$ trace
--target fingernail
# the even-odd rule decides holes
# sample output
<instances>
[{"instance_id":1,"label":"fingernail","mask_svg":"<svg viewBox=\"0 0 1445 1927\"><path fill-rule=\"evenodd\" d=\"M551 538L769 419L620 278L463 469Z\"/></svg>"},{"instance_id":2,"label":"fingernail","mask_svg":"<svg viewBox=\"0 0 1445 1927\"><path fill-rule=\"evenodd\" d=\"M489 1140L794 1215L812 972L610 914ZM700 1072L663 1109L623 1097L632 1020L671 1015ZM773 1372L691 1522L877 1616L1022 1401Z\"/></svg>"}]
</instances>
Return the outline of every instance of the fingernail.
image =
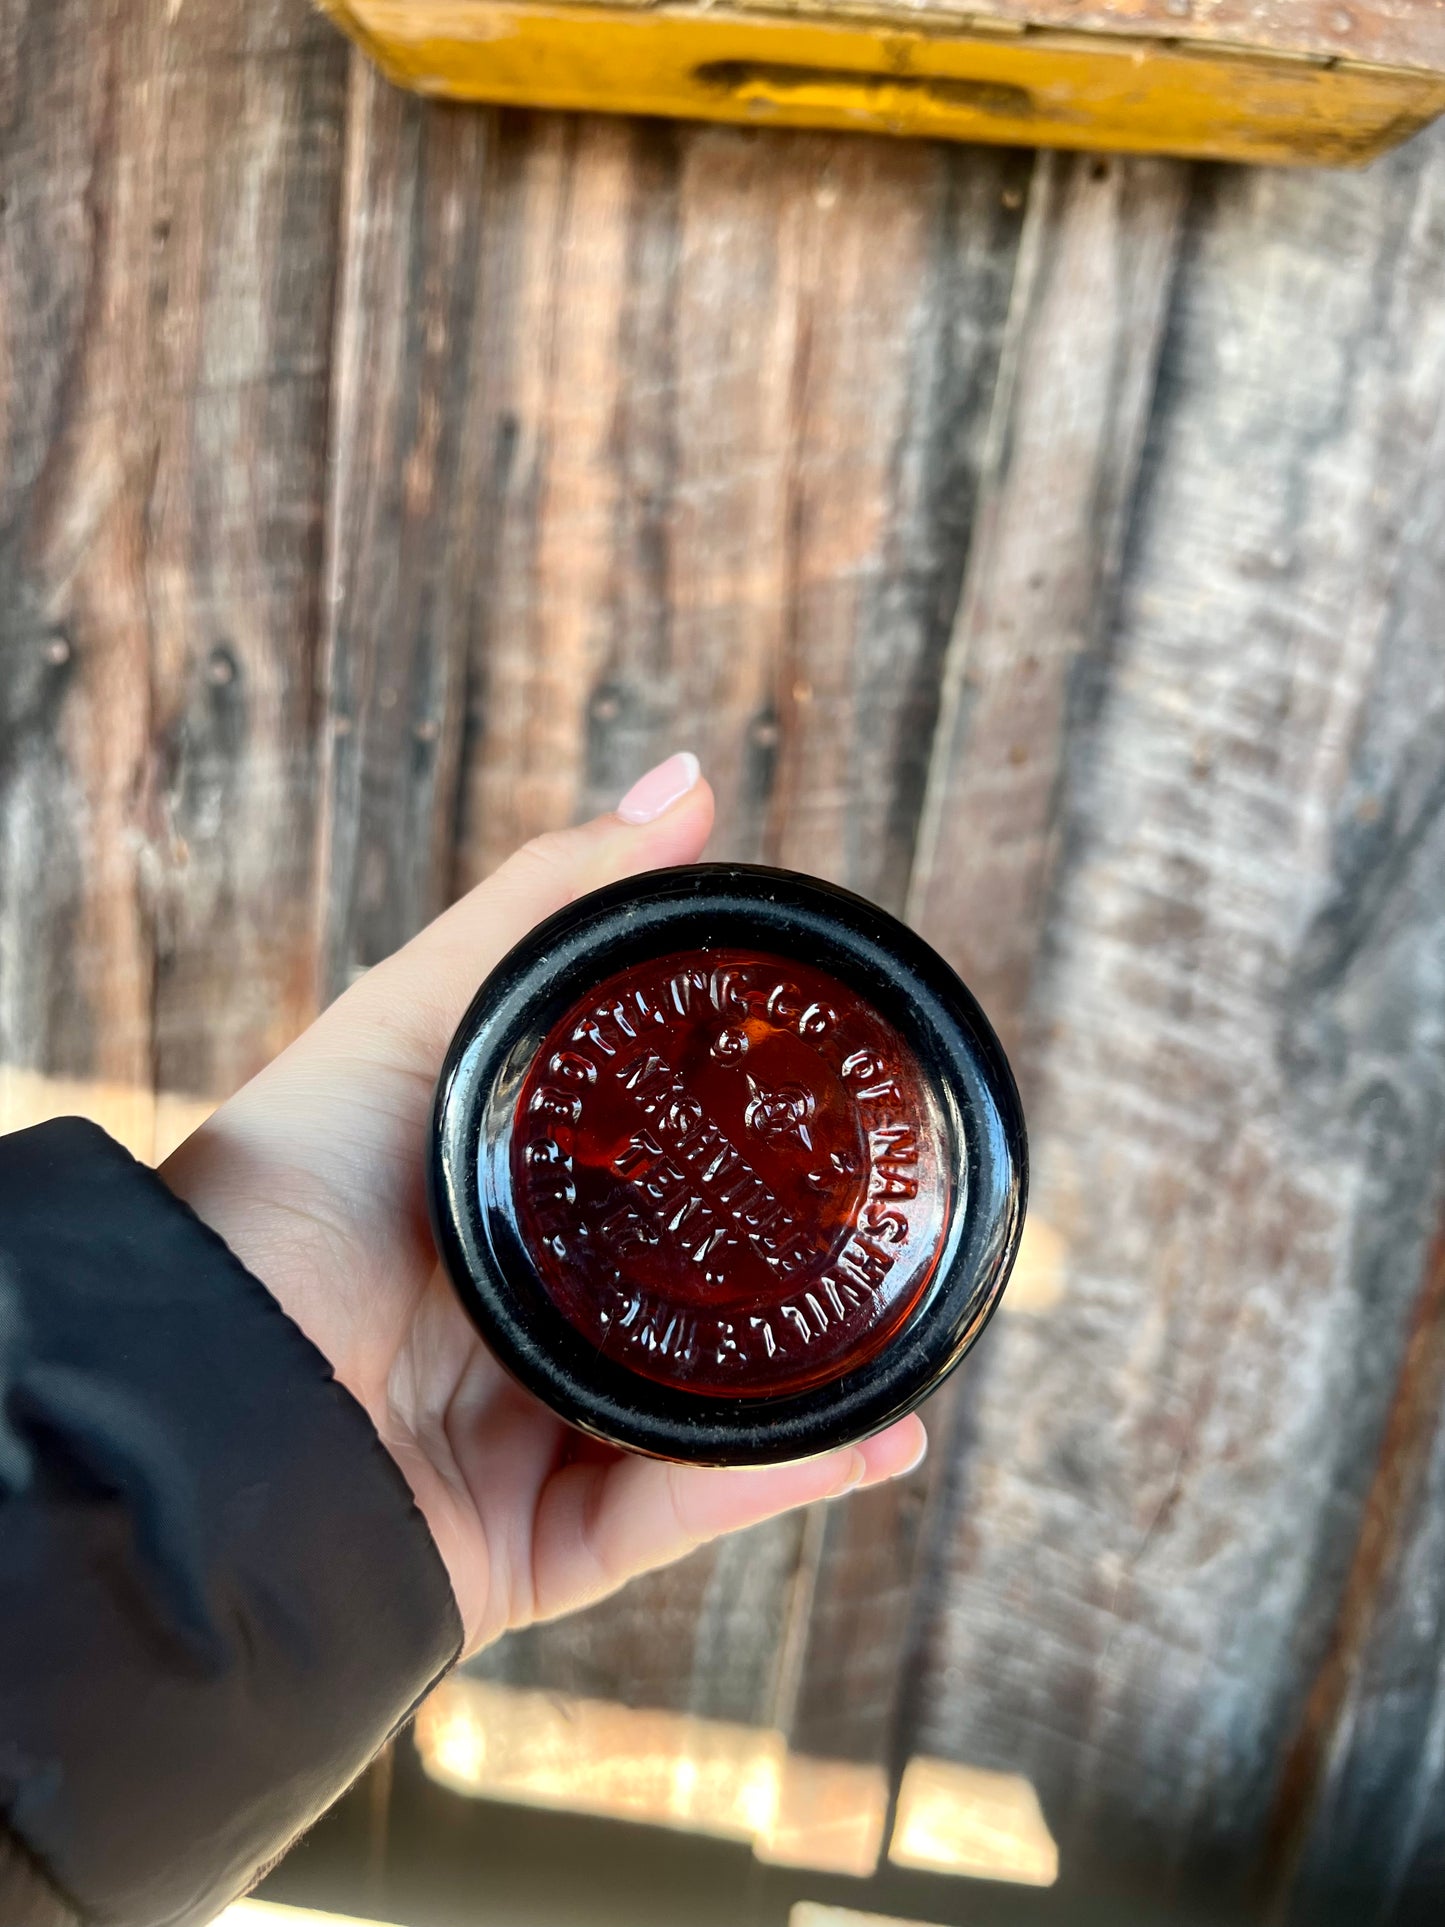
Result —
<instances>
[{"instance_id":1,"label":"fingernail","mask_svg":"<svg viewBox=\"0 0 1445 1927\"><path fill-rule=\"evenodd\" d=\"M839 1498L857 1488L867 1475L868 1465L865 1455L859 1450L853 1447L847 1455L847 1466L843 1479L828 1496L832 1498Z\"/></svg>"},{"instance_id":2,"label":"fingernail","mask_svg":"<svg viewBox=\"0 0 1445 1927\"><path fill-rule=\"evenodd\" d=\"M656 820L696 785L700 774L699 759L689 751L674 754L648 771L634 783L617 805L616 814L624 823L642 825Z\"/></svg>"},{"instance_id":3,"label":"fingernail","mask_svg":"<svg viewBox=\"0 0 1445 1927\"><path fill-rule=\"evenodd\" d=\"M926 1429L922 1435L919 1445L912 1459L891 1476L897 1478L905 1477L919 1468L927 1456L929 1448L929 1439Z\"/></svg>"}]
</instances>

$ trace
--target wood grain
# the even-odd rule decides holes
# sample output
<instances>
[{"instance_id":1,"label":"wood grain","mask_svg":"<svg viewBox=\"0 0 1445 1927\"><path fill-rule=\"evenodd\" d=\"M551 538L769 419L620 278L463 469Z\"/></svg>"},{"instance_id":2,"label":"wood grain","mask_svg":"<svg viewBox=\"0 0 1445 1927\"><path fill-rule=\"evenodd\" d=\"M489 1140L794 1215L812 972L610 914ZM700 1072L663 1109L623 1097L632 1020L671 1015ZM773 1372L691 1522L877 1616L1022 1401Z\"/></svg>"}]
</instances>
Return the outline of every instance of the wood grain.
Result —
<instances>
[{"instance_id":1,"label":"wood grain","mask_svg":"<svg viewBox=\"0 0 1445 1927\"><path fill-rule=\"evenodd\" d=\"M1117 618L1064 759L1063 850L1025 1030L1040 1040L1032 1108L1036 1210L1065 1241L1066 1290L1053 1312L999 1326L964 1384L965 1431L932 1590L914 1738L922 1750L1031 1777L1060 1846L1065 1883L1236 1900L1266 1848L1266 1817L1316 1670L1326 1660L1410 1325L1441 1155L1439 941L1438 642L1421 611L1433 606L1434 448L1445 378L1432 291L1440 268L1443 145L1433 138L1364 178L1203 175L1189 220Z\"/></svg>"},{"instance_id":2,"label":"wood grain","mask_svg":"<svg viewBox=\"0 0 1445 1927\"><path fill-rule=\"evenodd\" d=\"M4 431L3 529L6 816L4 1060L133 1093L125 1136L143 1153L166 1135L166 1093L223 1095L292 1035L310 1009L311 691L338 161L333 134L343 56L300 1L248 10L196 4L174 21L162 4L131 0L107 23L71 9L10 6L5 118Z\"/></svg>"},{"instance_id":3,"label":"wood grain","mask_svg":"<svg viewBox=\"0 0 1445 1927\"><path fill-rule=\"evenodd\" d=\"M1438 1227L1445 1099L1440 1043L1445 994L1438 967L1445 858L1445 673L1438 617L1445 560L1445 329L1434 303L1445 246L1445 148L1435 139L1391 184L1398 234L1388 274L1377 283L1380 336L1402 344L1375 385L1368 557L1352 602L1350 630L1373 650L1369 684L1350 751L1344 802L1330 828L1330 887L1309 925L1293 987L1291 1055L1325 1104L1347 1095L1366 1156L1351 1265L1366 1320L1380 1296L1407 1321L1403 1361L1397 1368L1393 1329L1360 1335L1363 1355L1390 1346L1374 1369L1392 1379L1381 1442L1373 1455L1328 1643L1317 1665L1277 1793L1274 1875L1283 1891L1297 1863L1292 1919L1423 1920L1438 1908L1442 1877L1441 1537L1445 1534L1442 1422L1445 1250Z\"/></svg>"},{"instance_id":4,"label":"wood grain","mask_svg":"<svg viewBox=\"0 0 1445 1927\"><path fill-rule=\"evenodd\" d=\"M321 951L325 990L332 994L415 932L450 900L469 647L489 585L475 560L486 539L490 455L480 316L489 268L486 185L495 137L495 119L485 113L424 106L389 87L362 58L351 57L340 275L336 312L324 603L325 796Z\"/></svg>"},{"instance_id":5,"label":"wood grain","mask_svg":"<svg viewBox=\"0 0 1445 1927\"><path fill-rule=\"evenodd\" d=\"M463 877L488 868L521 834L611 802L633 773L678 741L698 745L720 798L719 852L804 865L896 900L921 794L941 654L956 600L1023 196L1019 159L828 139L763 140L728 130L588 129L503 121L487 328L498 447L494 588L476 650L473 686L478 731L462 830ZM794 1571L800 1530L794 1521L709 1553L569 1625L534 1632L491 1663L508 1679L773 1722L789 1622L810 1581Z\"/></svg>"},{"instance_id":6,"label":"wood grain","mask_svg":"<svg viewBox=\"0 0 1445 1927\"><path fill-rule=\"evenodd\" d=\"M1071 32L1093 30L1250 47L1445 71L1445 5L1435 0L1355 0L1346 8L1327 0L931 0L942 11L953 11L1015 28L1044 27Z\"/></svg>"},{"instance_id":7,"label":"wood grain","mask_svg":"<svg viewBox=\"0 0 1445 1927\"><path fill-rule=\"evenodd\" d=\"M1039 158L1003 373L996 394L983 492L962 601L941 671L940 717L931 757L927 803L913 855L908 901L909 920L952 962L979 997L1011 1055L1016 1057L1057 854L1060 777L1081 665L1106 637L1168 310L1180 218L1190 170L1176 163Z\"/></svg>"},{"instance_id":8,"label":"wood grain","mask_svg":"<svg viewBox=\"0 0 1445 1927\"><path fill-rule=\"evenodd\" d=\"M913 854L909 917L964 974L1015 1051L1057 838L1053 815L1075 671L1110 615L1123 527L1133 490L1163 334L1187 169L1158 162L1103 163L1044 155L1036 163L986 438L980 436L981 480L947 649L933 659L942 690L931 747L929 796ZM932 1464L905 1485L872 1493L830 1513L807 1630L807 1656L790 1731L799 1751L879 1760L896 1782L911 1750L910 1647L922 1608L917 1586L950 1464L953 1400L947 1392L929 1403Z\"/></svg>"},{"instance_id":9,"label":"wood grain","mask_svg":"<svg viewBox=\"0 0 1445 1927\"><path fill-rule=\"evenodd\" d=\"M783 1730L795 1754L859 1766L860 1799L917 1753L1033 1782L1060 1847L1064 1891L1146 1895L1290 1923L1433 1919L1444 1882L1440 1177L1445 1160L1445 680L1438 624L1445 552L1445 141L1433 134L1360 177L1203 172L817 137L456 111L395 96L297 1L125 0L103 19L67 0L0 2L0 1103L93 1102L143 1150L278 1047L312 1008L533 831L607 805L644 764L680 744L699 748L720 795L719 851L822 871L912 914L980 988L1022 1068L1050 1287L989 1333L940 1428L931 1479L761 1530L485 1655L478 1670L517 1685ZM1279 5L1277 29L1417 52L1440 30L1439 8ZM1243 16L1196 0L1189 31L1226 33Z\"/></svg>"},{"instance_id":10,"label":"wood grain","mask_svg":"<svg viewBox=\"0 0 1445 1927\"><path fill-rule=\"evenodd\" d=\"M149 349L148 452L141 565L148 621L156 953L154 1065L158 1089L224 1097L303 1028L316 1006L314 889L318 654L329 387L346 57L299 3L270 5L251 17L221 0L153 8L158 67L145 87L145 137L155 170L149 217L153 275L128 295L143 308Z\"/></svg>"},{"instance_id":11,"label":"wood grain","mask_svg":"<svg viewBox=\"0 0 1445 1927\"><path fill-rule=\"evenodd\" d=\"M940 669L962 582L1028 178L1025 157L842 141L815 198L828 210L804 244L793 241L815 279L798 324L792 415L794 496L786 505L789 599L774 701L780 744L763 853L768 860L825 875L899 910L914 841L938 701Z\"/></svg>"},{"instance_id":12,"label":"wood grain","mask_svg":"<svg viewBox=\"0 0 1445 1927\"><path fill-rule=\"evenodd\" d=\"M152 950L135 805L147 782L149 722L148 632L138 568L136 478L144 476L147 449L126 407L126 372L144 358L144 319L124 291L146 282L150 240L136 214L148 163L134 108L134 51L124 41L89 31L86 7L37 5L9 8L3 65L0 261L0 658L0 801L5 829L0 867L0 1056L8 1066L101 1081L132 1093L131 1136L145 1148L153 1134L151 985Z\"/></svg>"},{"instance_id":13,"label":"wood grain","mask_svg":"<svg viewBox=\"0 0 1445 1927\"><path fill-rule=\"evenodd\" d=\"M680 741L699 749L720 797L718 853L795 862L887 892L901 833L896 796L921 787L917 742L933 701L929 654L941 647L933 604L962 566L942 527L967 509L967 429L955 414L922 427L942 354L954 354L964 390L973 371L970 307L956 297L1008 272L991 239L1018 162L824 138L765 139L733 130L653 128L504 120L493 237L501 274L490 354L500 448L493 583L473 676L477 744L466 786L462 880L484 872L526 833L609 803L639 769Z\"/></svg>"},{"instance_id":14,"label":"wood grain","mask_svg":"<svg viewBox=\"0 0 1445 1927\"><path fill-rule=\"evenodd\" d=\"M1441 1797L1445 1755L1445 1584L1445 1426L1445 1237L1436 1234L1329 1646L1317 1672L1277 1790L1268 1867L1275 1919L1316 1923L1426 1920L1437 1910L1442 1859Z\"/></svg>"}]
</instances>

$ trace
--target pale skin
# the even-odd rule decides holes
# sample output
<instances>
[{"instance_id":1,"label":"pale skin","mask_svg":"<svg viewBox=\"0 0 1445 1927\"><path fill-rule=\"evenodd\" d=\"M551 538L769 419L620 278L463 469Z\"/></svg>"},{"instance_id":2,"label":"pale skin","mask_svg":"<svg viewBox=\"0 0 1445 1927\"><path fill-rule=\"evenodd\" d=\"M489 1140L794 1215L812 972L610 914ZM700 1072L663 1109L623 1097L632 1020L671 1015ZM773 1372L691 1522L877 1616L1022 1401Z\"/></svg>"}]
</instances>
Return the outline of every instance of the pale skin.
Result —
<instances>
[{"instance_id":1,"label":"pale skin","mask_svg":"<svg viewBox=\"0 0 1445 1927\"><path fill-rule=\"evenodd\" d=\"M860 1445L786 1465L727 1469L665 1464L602 1446L569 1428L503 1372L467 1319L437 1261L425 1211L424 1158L433 1088L449 1039L483 977L533 925L574 898L615 879L700 857L712 824L713 798L693 759L680 755L647 774L614 813L526 844L494 874L338 999L294 1044L215 1113L162 1167L162 1177L229 1245L322 1351L340 1381L364 1408L412 1490L450 1576L470 1652L510 1629L572 1611L709 1540L796 1507L895 1477L919 1463L927 1444L921 1421L909 1416Z\"/></svg>"}]
</instances>

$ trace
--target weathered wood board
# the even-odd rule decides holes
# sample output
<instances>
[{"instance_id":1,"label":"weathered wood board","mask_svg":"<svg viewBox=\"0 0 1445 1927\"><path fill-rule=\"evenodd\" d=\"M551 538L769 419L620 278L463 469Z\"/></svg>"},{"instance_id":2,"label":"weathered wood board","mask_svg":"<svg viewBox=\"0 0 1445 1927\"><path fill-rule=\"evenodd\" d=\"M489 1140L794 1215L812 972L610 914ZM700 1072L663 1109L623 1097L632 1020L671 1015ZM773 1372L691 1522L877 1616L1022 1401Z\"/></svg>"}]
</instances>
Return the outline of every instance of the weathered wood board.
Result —
<instances>
[{"instance_id":1,"label":"weathered wood board","mask_svg":"<svg viewBox=\"0 0 1445 1927\"><path fill-rule=\"evenodd\" d=\"M132 0L103 20L85 8L6 7L2 409L5 703L2 1057L17 1069L95 1082L138 1149L146 1149L171 1100L223 1094L273 1054L314 1008L314 693L345 56L302 8L165 7Z\"/></svg>"},{"instance_id":2,"label":"weathered wood board","mask_svg":"<svg viewBox=\"0 0 1445 1927\"><path fill-rule=\"evenodd\" d=\"M1407 1632L1372 1625L1386 1562L1361 1552L1383 1451L1427 1449L1395 1440L1387 1421L1414 1320L1439 1321L1434 1295L1417 1311L1439 1199L1445 1108L1442 652L1438 621L1445 329L1435 301L1445 249L1445 146L1434 140L1363 178L1201 175L1194 185L1116 619L1085 667L1053 814L1061 849L1024 1036L1035 1154L1034 1216L1062 1241L1065 1288L1051 1312L1005 1324L962 1387L968 1416L949 1523L939 1531L915 1704L923 1750L1028 1773L1058 1834L1065 1874L1235 1900L1276 1888L1300 1833L1339 1881L1364 1845L1311 1815L1327 1766L1343 1798L1352 1768L1340 1723L1365 1652L1385 1668ZM1398 1754L1395 1796L1405 1809L1424 1791ZM1399 1853L1416 1845L1401 1811Z\"/></svg>"},{"instance_id":3,"label":"weathered wood board","mask_svg":"<svg viewBox=\"0 0 1445 1927\"><path fill-rule=\"evenodd\" d=\"M655 755L698 748L720 795L719 852L818 870L909 914L977 983L1018 1059L1035 1136L1035 1216L1015 1302L936 1411L933 1461L905 1485L705 1553L584 1616L503 1644L482 1662L494 1680L779 1731L799 1758L849 1764L878 1848L905 1764L920 1755L1033 1782L1070 1891L1191 1901L1285 1922L1424 1920L1440 1907L1445 1503L1439 1226L1445 1142L1445 583L1445 140L1431 134L1364 175L1284 174L458 109L396 95L298 1L126 0L103 19L70 4L0 0L0 1092L7 1124L54 1104L90 1106L147 1151L237 1083L330 995L530 832L604 806ZM807 1815L778 1857L807 1858Z\"/></svg>"}]
</instances>

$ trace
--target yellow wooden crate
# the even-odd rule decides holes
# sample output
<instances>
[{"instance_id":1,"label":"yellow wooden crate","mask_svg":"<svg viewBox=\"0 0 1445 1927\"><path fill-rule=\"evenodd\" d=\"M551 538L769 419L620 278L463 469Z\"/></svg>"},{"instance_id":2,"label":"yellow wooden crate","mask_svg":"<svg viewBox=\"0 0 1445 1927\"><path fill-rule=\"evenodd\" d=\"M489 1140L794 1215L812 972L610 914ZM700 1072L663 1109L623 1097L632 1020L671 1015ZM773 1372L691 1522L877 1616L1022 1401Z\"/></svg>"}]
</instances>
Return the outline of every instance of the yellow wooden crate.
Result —
<instances>
[{"instance_id":1,"label":"yellow wooden crate","mask_svg":"<svg viewBox=\"0 0 1445 1927\"><path fill-rule=\"evenodd\" d=\"M664 115L748 123L856 129L1002 143L1165 153L1266 162L1357 163L1397 143L1445 109L1445 0L1352 0L1348 7L1311 0L1032 0L862 0L678 1L661 5L589 0L320 0L324 7L399 85L428 94L502 103Z\"/></svg>"}]
</instances>

